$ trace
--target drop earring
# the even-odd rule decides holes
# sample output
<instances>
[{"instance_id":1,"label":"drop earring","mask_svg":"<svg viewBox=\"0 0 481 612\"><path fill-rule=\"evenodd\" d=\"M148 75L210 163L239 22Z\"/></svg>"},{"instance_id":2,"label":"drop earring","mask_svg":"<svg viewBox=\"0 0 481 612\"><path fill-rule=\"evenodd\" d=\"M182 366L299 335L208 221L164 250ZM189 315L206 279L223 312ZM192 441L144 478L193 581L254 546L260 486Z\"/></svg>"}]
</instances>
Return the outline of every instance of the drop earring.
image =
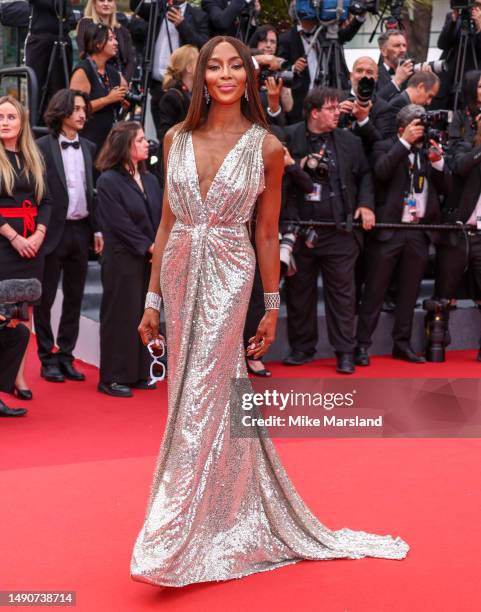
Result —
<instances>
[{"instance_id":1,"label":"drop earring","mask_svg":"<svg viewBox=\"0 0 481 612\"><path fill-rule=\"evenodd\" d=\"M208 91L206 84L204 87L204 96L207 106L210 102L211 98Z\"/></svg>"},{"instance_id":2,"label":"drop earring","mask_svg":"<svg viewBox=\"0 0 481 612\"><path fill-rule=\"evenodd\" d=\"M246 103L247 102L249 101L247 86L245 89L244 95Z\"/></svg>"}]
</instances>

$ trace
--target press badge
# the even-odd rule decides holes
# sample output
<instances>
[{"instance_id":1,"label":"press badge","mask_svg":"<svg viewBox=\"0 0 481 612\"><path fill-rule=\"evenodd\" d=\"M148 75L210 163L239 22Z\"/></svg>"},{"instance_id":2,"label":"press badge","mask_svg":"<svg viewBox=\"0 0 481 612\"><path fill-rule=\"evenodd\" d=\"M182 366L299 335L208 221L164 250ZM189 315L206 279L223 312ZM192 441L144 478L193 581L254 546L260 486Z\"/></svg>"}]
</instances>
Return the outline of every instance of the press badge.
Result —
<instances>
[{"instance_id":1,"label":"press badge","mask_svg":"<svg viewBox=\"0 0 481 612\"><path fill-rule=\"evenodd\" d=\"M322 185L318 183L314 183L314 190L310 193L305 195L304 197L305 201L312 202L320 202L321 200L321 193Z\"/></svg>"}]
</instances>

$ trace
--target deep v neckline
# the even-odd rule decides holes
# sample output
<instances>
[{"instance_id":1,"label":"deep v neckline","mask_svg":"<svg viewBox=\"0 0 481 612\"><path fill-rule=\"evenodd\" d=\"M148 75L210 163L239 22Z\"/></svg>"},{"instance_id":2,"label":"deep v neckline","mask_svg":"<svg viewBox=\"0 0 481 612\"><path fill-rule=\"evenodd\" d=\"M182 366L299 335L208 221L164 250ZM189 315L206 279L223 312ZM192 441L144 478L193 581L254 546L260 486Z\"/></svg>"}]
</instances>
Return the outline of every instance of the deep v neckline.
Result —
<instances>
[{"instance_id":1,"label":"deep v neckline","mask_svg":"<svg viewBox=\"0 0 481 612\"><path fill-rule=\"evenodd\" d=\"M217 170L209 186L204 199L203 200L200 185L200 181L195 151L192 134L192 131L189 132L190 145L193 158L196 177L197 193L202 207L204 208L209 199L209 195L228 159L237 148L249 132L253 129L255 124L252 124L239 138L227 153Z\"/></svg>"}]
</instances>

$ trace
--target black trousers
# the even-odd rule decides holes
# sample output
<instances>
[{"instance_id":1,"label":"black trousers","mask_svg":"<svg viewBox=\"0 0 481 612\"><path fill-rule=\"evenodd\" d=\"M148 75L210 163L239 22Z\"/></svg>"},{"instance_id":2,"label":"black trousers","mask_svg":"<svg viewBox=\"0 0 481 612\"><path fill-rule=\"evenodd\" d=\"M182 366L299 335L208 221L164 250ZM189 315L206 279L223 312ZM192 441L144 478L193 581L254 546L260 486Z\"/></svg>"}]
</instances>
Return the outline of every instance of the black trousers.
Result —
<instances>
[{"instance_id":1,"label":"black trousers","mask_svg":"<svg viewBox=\"0 0 481 612\"><path fill-rule=\"evenodd\" d=\"M411 339L413 316L420 285L428 260L429 239L423 230L400 230L393 233L392 237L386 241L380 241L372 238L367 241L366 250L367 271L364 295L359 311L357 330L357 341L360 346L368 347L372 344L371 339L378 322L383 302L394 272L396 271L396 285L397 289L394 327L392 334L394 346L405 350L409 345Z\"/></svg>"},{"instance_id":2,"label":"black trousers","mask_svg":"<svg viewBox=\"0 0 481 612\"><path fill-rule=\"evenodd\" d=\"M475 282L476 288L476 293L478 296L481 289L481 235L475 234L473 235L467 234L467 242L460 236L456 246L438 246L436 256L435 293L435 297L441 299L443 298L448 299L455 298L459 286L462 279L465 268L469 267Z\"/></svg>"},{"instance_id":3,"label":"black trousers","mask_svg":"<svg viewBox=\"0 0 481 612\"><path fill-rule=\"evenodd\" d=\"M88 254L91 237L91 230L88 221L81 221L66 221L64 231L59 244L53 252L46 256L45 260L41 303L34 308L35 331L37 336L39 358L43 365L73 362L73 352L78 338L81 307L88 267ZM55 342L51 324L51 309L55 299L61 273L63 294L62 311L57 337L58 353L53 353Z\"/></svg>"},{"instance_id":4,"label":"black trousers","mask_svg":"<svg viewBox=\"0 0 481 612\"><path fill-rule=\"evenodd\" d=\"M0 330L0 390L9 393L13 392L15 380L24 354L27 348L29 337L29 330L24 324L19 324L14 328L7 327Z\"/></svg>"},{"instance_id":5,"label":"black trousers","mask_svg":"<svg viewBox=\"0 0 481 612\"><path fill-rule=\"evenodd\" d=\"M151 266L149 262L150 257L136 256L116 244L112 249L107 243L102 260L102 275L103 293L100 312L100 380L105 383L134 383L140 380L147 380L149 376L150 358L147 348L142 344L137 329L144 311L144 305L150 277Z\"/></svg>"},{"instance_id":6,"label":"black trousers","mask_svg":"<svg viewBox=\"0 0 481 612\"><path fill-rule=\"evenodd\" d=\"M352 352L355 346L354 333L355 302L356 298L354 268L361 249L353 233L341 233L327 229L318 231L320 245L311 249L307 247L302 239L298 239L293 253L297 268L297 274L286 278L286 297L288 320L288 337L291 350L304 352L311 355L315 355L318 338L317 303L318 299L317 282L319 271L322 275L328 334L329 340L336 352Z\"/></svg>"}]
</instances>

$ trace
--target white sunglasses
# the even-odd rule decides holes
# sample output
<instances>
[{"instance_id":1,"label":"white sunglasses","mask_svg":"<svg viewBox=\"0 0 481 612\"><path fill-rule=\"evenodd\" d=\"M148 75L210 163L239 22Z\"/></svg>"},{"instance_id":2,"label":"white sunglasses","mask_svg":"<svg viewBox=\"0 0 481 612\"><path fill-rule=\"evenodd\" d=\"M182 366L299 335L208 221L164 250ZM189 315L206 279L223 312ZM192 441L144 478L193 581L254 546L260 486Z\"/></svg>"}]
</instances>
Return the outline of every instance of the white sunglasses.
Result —
<instances>
[{"instance_id":1,"label":"white sunglasses","mask_svg":"<svg viewBox=\"0 0 481 612\"><path fill-rule=\"evenodd\" d=\"M164 380L166 374L166 370L165 365L160 359L165 355L165 345L163 341L160 341L160 347L154 339L147 345L147 347L152 358L152 362L150 366L150 377L149 384L153 384L156 382Z\"/></svg>"}]
</instances>

